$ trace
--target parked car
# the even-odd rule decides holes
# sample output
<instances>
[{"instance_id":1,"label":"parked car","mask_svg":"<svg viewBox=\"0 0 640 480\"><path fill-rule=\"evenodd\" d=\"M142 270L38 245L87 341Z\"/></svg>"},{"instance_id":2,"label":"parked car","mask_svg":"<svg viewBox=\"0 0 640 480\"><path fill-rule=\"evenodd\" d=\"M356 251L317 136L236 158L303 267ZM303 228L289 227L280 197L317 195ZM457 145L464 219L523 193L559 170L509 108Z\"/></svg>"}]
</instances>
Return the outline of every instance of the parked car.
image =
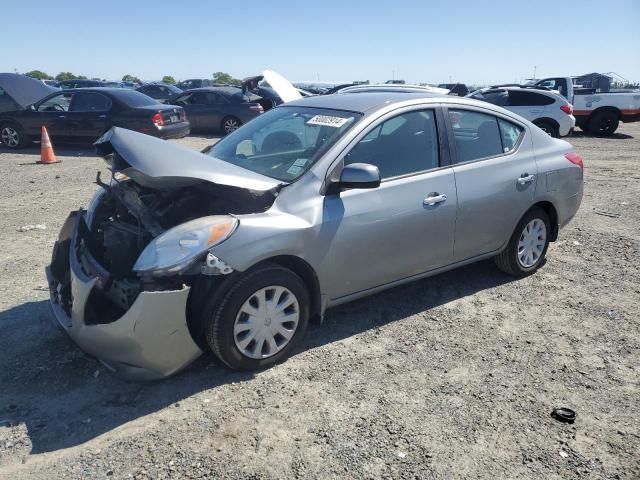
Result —
<instances>
[{"instance_id":1,"label":"parked car","mask_svg":"<svg viewBox=\"0 0 640 480\"><path fill-rule=\"evenodd\" d=\"M189 123L185 116L184 108L164 105L141 93L125 89L101 88L83 89L61 90L53 93L21 110L0 113L0 139L6 147L15 149L27 146L31 142L40 140L42 126L46 126L50 137L54 140L66 142L92 142L114 126L118 126L162 138L178 138L189 134Z\"/></svg>"},{"instance_id":2,"label":"parked car","mask_svg":"<svg viewBox=\"0 0 640 480\"><path fill-rule=\"evenodd\" d=\"M263 106L259 102L261 98L248 92L243 92L239 87L206 87L187 90L166 100L165 104L178 105L186 110L193 131L221 131L225 133L229 133L235 130L240 126L264 112Z\"/></svg>"},{"instance_id":3,"label":"parked car","mask_svg":"<svg viewBox=\"0 0 640 480\"><path fill-rule=\"evenodd\" d=\"M88 88L103 87L107 86L105 82L97 80L74 79L72 80L65 80L58 82L58 87L62 89L84 88Z\"/></svg>"},{"instance_id":4,"label":"parked car","mask_svg":"<svg viewBox=\"0 0 640 480\"><path fill-rule=\"evenodd\" d=\"M640 92L616 92L602 91L598 88L583 88L578 85L574 85L574 81L584 81L585 77L594 77L596 73L580 77L551 77L536 81L535 86L544 87L557 91L573 105L577 126L593 135L602 136L612 135L617 129L620 122L626 123L640 121Z\"/></svg>"},{"instance_id":5,"label":"parked car","mask_svg":"<svg viewBox=\"0 0 640 480\"><path fill-rule=\"evenodd\" d=\"M43 79L41 82L50 87L56 88L60 88L59 86L59 82L58 82L54 80Z\"/></svg>"},{"instance_id":6,"label":"parked car","mask_svg":"<svg viewBox=\"0 0 640 480\"><path fill-rule=\"evenodd\" d=\"M136 90L148 96L157 100L162 103L165 103L167 99L179 94L184 91L174 85L158 82L153 83L148 83L136 88Z\"/></svg>"},{"instance_id":7,"label":"parked car","mask_svg":"<svg viewBox=\"0 0 640 480\"><path fill-rule=\"evenodd\" d=\"M50 94L59 90L49 86L33 78L24 75L12 73L0 73L0 116L6 112L10 112L27 109L33 103Z\"/></svg>"},{"instance_id":8,"label":"parked car","mask_svg":"<svg viewBox=\"0 0 640 480\"><path fill-rule=\"evenodd\" d=\"M439 84L437 88L441 88L449 90L449 94L454 95L461 96L465 96L470 93L468 88L466 84L460 83L449 83L447 84Z\"/></svg>"},{"instance_id":9,"label":"parked car","mask_svg":"<svg viewBox=\"0 0 640 480\"><path fill-rule=\"evenodd\" d=\"M175 85L182 90L186 90L214 86L221 86L217 84L217 83L210 79L190 79L179 82Z\"/></svg>"},{"instance_id":10,"label":"parked car","mask_svg":"<svg viewBox=\"0 0 640 480\"><path fill-rule=\"evenodd\" d=\"M321 318L329 307L482 259L494 258L499 269L517 277L531 274L544 264L548 246L579 209L583 190L583 161L568 142L551 138L524 118L489 103L442 95L373 92L354 95L317 96L284 104L262 115L218 142L205 154L122 129L112 129L96 143L100 154L111 156L113 173L124 172L129 179L102 185L85 211L72 212L63 226L47 271L53 311L58 322L81 347L113 370L131 378L157 378L175 373L208 349L231 368L254 370L268 367L290 356L312 318Z\"/></svg>"},{"instance_id":11,"label":"parked car","mask_svg":"<svg viewBox=\"0 0 640 480\"><path fill-rule=\"evenodd\" d=\"M468 97L488 102L505 108L532 122L552 137L563 137L568 135L573 131L576 121L572 114L573 107L566 99L550 90L520 86L497 86L478 90L468 95Z\"/></svg>"}]
</instances>

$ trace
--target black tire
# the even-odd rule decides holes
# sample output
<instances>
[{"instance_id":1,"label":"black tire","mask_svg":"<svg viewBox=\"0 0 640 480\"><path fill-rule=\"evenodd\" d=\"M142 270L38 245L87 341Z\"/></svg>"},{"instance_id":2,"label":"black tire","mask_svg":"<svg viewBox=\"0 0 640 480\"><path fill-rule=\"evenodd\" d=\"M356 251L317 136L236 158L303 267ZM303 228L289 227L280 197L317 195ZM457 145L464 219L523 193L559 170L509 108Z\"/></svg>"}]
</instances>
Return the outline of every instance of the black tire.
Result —
<instances>
[{"instance_id":1,"label":"black tire","mask_svg":"<svg viewBox=\"0 0 640 480\"><path fill-rule=\"evenodd\" d=\"M549 218L546 212L540 208L534 207L527 212L519 222L508 243L505 249L494 258L497 267L504 272L512 276L521 277L528 275L534 272L544 263L544 259L549 245L549 238L551 234L551 227ZM536 219L540 220L544 223L545 231L545 236L544 245L542 252L532 265L522 265L519 256L518 245L523 234L526 226Z\"/></svg>"},{"instance_id":2,"label":"black tire","mask_svg":"<svg viewBox=\"0 0 640 480\"><path fill-rule=\"evenodd\" d=\"M549 135L554 138L558 138L559 136L558 129L552 123L544 121L539 121L541 122L535 122L536 127L537 126L544 131Z\"/></svg>"},{"instance_id":3,"label":"black tire","mask_svg":"<svg viewBox=\"0 0 640 480\"><path fill-rule=\"evenodd\" d=\"M204 313L207 317L205 333L207 343L215 355L225 364L233 369L248 370L258 370L270 367L286 359L305 333L309 319L310 298L304 281L297 275L290 270L276 264L265 263L247 272L231 287L220 301L216 302L211 301L205 308ZM298 314L298 323L292 338L277 353L265 358L256 359L242 353L236 342L234 331L235 324L243 306L256 292L272 286L277 286L286 288L293 294L299 307Z\"/></svg>"},{"instance_id":4,"label":"black tire","mask_svg":"<svg viewBox=\"0 0 640 480\"><path fill-rule=\"evenodd\" d=\"M26 135L23 128L19 124L12 122L8 122L0 125L0 143L10 149L18 149L23 148L29 144L30 142Z\"/></svg>"},{"instance_id":5,"label":"black tire","mask_svg":"<svg viewBox=\"0 0 640 480\"><path fill-rule=\"evenodd\" d=\"M242 122L237 118L233 116L228 116L222 119L221 128L224 134L226 135L234 131L242 125Z\"/></svg>"},{"instance_id":6,"label":"black tire","mask_svg":"<svg viewBox=\"0 0 640 480\"><path fill-rule=\"evenodd\" d=\"M588 123L588 130L591 135L598 136L610 136L616 131L619 125L619 117L616 112L609 110L602 110L592 115Z\"/></svg>"}]
</instances>

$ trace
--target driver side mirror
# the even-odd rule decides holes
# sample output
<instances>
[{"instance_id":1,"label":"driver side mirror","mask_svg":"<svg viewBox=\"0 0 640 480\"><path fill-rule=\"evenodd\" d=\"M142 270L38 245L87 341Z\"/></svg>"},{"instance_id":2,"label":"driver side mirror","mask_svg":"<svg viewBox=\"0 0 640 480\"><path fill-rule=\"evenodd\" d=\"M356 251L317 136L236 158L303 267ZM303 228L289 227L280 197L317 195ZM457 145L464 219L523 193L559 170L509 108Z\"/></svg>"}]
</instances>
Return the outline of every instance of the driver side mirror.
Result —
<instances>
[{"instance_id":1,"label":"driver side mirror","mask_svg":"<svg viewBox=\"0 0 640 480\"><path fill-rule=\"evenodd\" d=\"M32 111L36 111L36 109L35 105L31 104L29 107L30 110Z\"/></svg>"},{"instance_id":2,"label":"driver side mirror","mask_svg":"<svg viewBox=\"0 0 640 480\"><path fill-rule=\"evenodd\" d=\"M352 163L344 166L341 172L339 180L331 185L328 193L337 193L346 189L369 189L376 188L380 185L381 181L379 170L377 166L365 163Z\"/></svg>"}]
</instances>

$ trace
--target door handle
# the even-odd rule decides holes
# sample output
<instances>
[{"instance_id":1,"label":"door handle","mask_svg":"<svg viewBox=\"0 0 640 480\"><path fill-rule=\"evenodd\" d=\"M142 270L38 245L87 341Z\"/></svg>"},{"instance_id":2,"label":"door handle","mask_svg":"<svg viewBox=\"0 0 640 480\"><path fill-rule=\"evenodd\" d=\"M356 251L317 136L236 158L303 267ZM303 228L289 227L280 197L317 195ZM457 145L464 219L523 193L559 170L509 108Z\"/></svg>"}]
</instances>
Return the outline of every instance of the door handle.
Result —
<instances>
[{"instance_id":1,"label":"door handle","mask_svg":"<svg viewBox=\"0 0 640 480\"><path fill-rule=\"evenodd\" d=\"M533 182L535 178L535 175L530 175L524 174L519 178L518 179L518 183L521 185L525 185Z\"/></svg>"},{"instance_id":2,"label":"door handle","mask_svg":"<svg viewBox=\"0 0 640 480\"><path fill-rule=\"evenodd\" d=\"M59 115L58 118L66 118L66 115Z\"/></svg>"},{"instance_id":3,"label":"door handle","mask_svg":"<svg viewBox=\"0 0 640 480\"><path fill-rule=\"evenodd\" d=\"M102 114L101 116L100 114L98 118L106 118L107 116L106 114Z\"/></svg>"},{"instance_id":4,"label":"door handle","mask_svg":"<svg viewBox=\"0 0 640 480\"><path fill-rule=\"evenodd\" d=\"M423 201L423 205L428 206L433 206L440 203L444 202L448 199L447 198L446 194L442 194L434 193L426 197Z\"/></svg>"}]
</instances>

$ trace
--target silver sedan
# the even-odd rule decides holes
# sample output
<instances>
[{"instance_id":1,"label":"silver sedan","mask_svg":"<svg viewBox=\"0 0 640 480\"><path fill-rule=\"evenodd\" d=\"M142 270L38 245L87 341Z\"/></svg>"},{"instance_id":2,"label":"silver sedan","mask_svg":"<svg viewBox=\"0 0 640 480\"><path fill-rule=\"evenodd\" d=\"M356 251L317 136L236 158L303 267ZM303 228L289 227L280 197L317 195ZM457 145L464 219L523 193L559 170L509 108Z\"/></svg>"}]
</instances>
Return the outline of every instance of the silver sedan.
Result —
<instances>
[{"instance_id":1,"label":"silver sedan","mask_svg":"<svg viewBox=\"0 0 640 480\"><path fill-rule=\"evenodd\" d=\"M110 166L111 178L103 180L87 211L72 212L61 232L47 271L53 311L59 324L83 349L123 376L142 379L165 377L183 368L204 351L212 351L224 364L237 369L263 369L283 360L295 350L311 319L322 319L328 308L395 286L486 258L494 258L498 268L511 275L525 277L543 265L547 248L578 210L583 192L583 162L568 142L551 138L533 124L505 109L469 99L419 93L367 92L313 97L289 103L262 114L202 154L128 130L113 128L95 144Z\"/></svg>"}]
</instances>

